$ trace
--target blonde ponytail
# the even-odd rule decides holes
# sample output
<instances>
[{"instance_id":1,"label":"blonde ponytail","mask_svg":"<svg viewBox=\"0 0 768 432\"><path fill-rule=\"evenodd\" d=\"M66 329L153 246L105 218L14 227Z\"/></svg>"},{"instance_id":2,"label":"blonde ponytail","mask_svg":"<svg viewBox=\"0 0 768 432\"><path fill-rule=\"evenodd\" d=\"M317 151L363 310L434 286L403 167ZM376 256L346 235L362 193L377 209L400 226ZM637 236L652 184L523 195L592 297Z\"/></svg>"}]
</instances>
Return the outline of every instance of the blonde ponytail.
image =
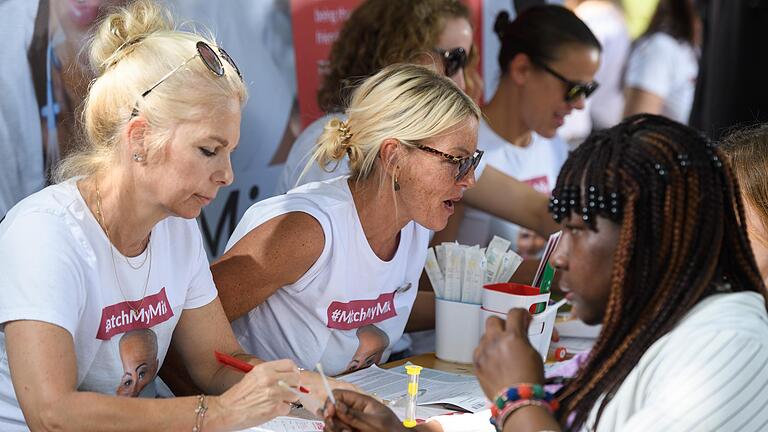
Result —
<instances>
[{"instance_id":1,"label":"blonde ponytail","mask_svg":"<svg viewBox=\"0 0 768 432\"><path fill-rule=\"evenodd\" d=\"M373 170L382 142L387 139L396 139L405 145L439 135L468 118L480 119L480 110L473 100L458 88L453 81L425 67L411 64L396 64L387 67L368 79L355 90L347 112L348 120L344 123L336 117L328 122L318 140L316 148L302 175L316 162L328 172L333 171L341 160L348 156L351 175L359 180L368 178Z\"/></svg>"}]
</instances>

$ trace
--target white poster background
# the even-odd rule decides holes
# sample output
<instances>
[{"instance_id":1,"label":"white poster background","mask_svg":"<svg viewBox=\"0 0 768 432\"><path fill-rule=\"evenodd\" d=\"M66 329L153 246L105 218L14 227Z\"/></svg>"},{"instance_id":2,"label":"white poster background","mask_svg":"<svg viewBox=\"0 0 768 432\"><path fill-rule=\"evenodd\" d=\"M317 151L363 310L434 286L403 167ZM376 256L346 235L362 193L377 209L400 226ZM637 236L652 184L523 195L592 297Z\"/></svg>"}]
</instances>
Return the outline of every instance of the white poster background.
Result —
<instances>
[{"instance_id":1,"label":"white poster background","mask_svg":"<svg viewBox=\"0 0 768 432\"><path fill-rule=\"evenodd\" d=\"M243 111L239 148L231 155L235 179L232 185L219 191L215 200L206 208L198 219L210 259L219 256L239 220L250 205L271 195L283 163L275 163L276 154L285 135L290 144L299 130L289 131L289 121L296 96L295 70L288 0L233 0L221 1L199 0L165 0L180 23L191 22L201 25L212 31L218 42L233 58L241 71L249 91L249 99Z\"/></svg>"}]
</instances>

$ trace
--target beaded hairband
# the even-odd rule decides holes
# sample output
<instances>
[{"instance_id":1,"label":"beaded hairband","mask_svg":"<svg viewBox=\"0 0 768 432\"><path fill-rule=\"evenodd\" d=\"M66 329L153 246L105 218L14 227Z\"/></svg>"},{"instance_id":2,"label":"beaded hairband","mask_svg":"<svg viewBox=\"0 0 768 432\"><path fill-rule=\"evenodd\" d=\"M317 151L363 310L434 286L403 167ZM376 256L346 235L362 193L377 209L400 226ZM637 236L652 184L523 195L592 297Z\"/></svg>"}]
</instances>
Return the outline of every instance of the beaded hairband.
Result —
<instances>
[{"instance_id":1,"label":"beaded hairband","mask_svg":"<svg viewBox=\"0 0 768 432\"><path fill-rule=\"evenodd\" d=\"M585 202L581 202L580 191L577 186L563 186L559 194L554 194L550 199L549 206L549 210L554 220L559 223L573 212L581 214L584 221L588 222L594 218L597 213L605 213L612 219L617 220L621 218L622 205L622 200L620 194L616 192L611 192L606 195L600 191L596 186L591 185L587 187L587 198Z\"/></svg>"}]
</instances>

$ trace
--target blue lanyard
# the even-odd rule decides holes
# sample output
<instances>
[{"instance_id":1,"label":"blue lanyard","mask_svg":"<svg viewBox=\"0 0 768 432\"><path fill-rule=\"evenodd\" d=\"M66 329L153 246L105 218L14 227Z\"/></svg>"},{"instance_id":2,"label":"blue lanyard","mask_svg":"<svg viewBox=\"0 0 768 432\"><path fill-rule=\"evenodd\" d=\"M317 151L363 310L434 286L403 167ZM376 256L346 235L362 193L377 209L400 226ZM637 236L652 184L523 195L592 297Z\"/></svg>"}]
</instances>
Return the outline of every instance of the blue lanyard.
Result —
<instances>
[{"instance_id":1,"label":"blue lanyard","mask_svg":"<svg viewBox=\"0 0 768 432\"><path fill-rule=\"evenodd\" d=\"M46 124L48 131L47 149L46 154L45 166L48 170L59 160L59 154L58 139L56 121L56 116L60 111L60 106L54 99L52 72L52 67L55 60L53 49L52 37L48 44L46 56L46 105L42 107L40 113L42 117L46 118Z\"/></svg>"}]
</instances>

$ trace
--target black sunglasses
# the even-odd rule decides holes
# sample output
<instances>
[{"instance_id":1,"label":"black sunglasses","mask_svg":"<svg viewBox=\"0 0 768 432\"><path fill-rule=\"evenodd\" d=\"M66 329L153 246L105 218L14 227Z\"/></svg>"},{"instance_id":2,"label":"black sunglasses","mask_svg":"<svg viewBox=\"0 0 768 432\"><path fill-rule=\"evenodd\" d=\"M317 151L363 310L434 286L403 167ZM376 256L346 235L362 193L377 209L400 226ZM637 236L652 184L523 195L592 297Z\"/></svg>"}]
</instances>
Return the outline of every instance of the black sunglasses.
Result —
<instances>
[{"instance_id":1,"label":"black sunglasses","mask_svg":"<svg viewBox=\"0 0 768 432\"><path fill-rule=\"evenodd\" d=\"M438 48L434 48L433 51L437 53L441 58L443 62L445 75L448 77L454 76L460 69L466 68L468 60L468 55L464 48L458 47L450 50L446 50Z\"/></svg>"},{"instance_id":2,"label":"black sunglasses","mask_svg":"<svg viewBox=\"0 0 768 432\"><path fill-rule=\"evenodd\" d=\"M209 44L199 40L196 44L196 53L177 67L167 73L148 89L142 93L141 97L144 98L152 91L168 78L179 70L195 58L199 56L206 67L215 75L218 77L224 76L225 71L221 58L222 58L235 70L242 82L243 79L242 74L234 61L223 48L217 47L218 55ZM132 113L132 117L139 115L137 106Z\"/></svg>"},{"instance_id":3,"label":"black sunglasses","mask_svg":"<svg viewBox=\"0 0 768 432\"><path fill-rule=\"evenodd\" d=\"M441 156L457 166L458 170L455 180L458 181L462 180L468 173L478 165L484 153L482 150L476 150L472 156L462 157L451 155L425 145L418 143L414 143L415 147L421 150Z\"/></svg>"},{"instance_id":4,"label":"black sunglasses","mask_svg":"<svg viewBox=\"0 0 768 432\"><path fill-rule=\"evenodd\" d=\"M587 98L599 87L599 83L597 81L593 81L585 83L573 81L566 78L545 64L541 62L534 61L534 63L559 80L564 83L567 87L564 100L568 103L574 102L581 97Z\"/></svg>"}]
</instances>

